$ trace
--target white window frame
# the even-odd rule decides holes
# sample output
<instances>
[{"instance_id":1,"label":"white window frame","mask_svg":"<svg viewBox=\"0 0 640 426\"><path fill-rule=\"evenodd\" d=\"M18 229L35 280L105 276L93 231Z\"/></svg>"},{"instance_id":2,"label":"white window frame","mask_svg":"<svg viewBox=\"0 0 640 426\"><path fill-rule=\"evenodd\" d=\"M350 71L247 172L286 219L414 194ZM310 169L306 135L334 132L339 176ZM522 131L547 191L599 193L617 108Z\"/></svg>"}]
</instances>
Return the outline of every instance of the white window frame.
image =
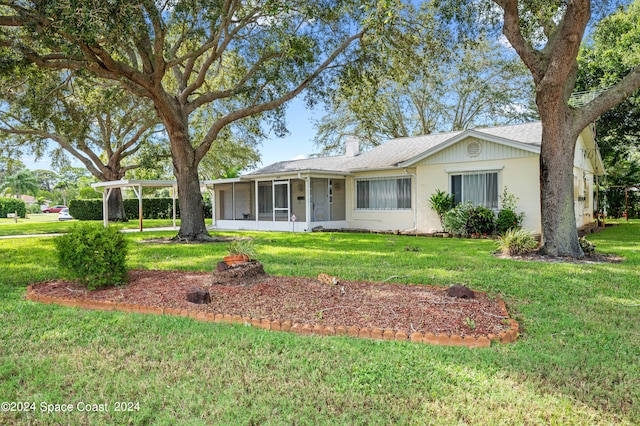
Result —
<instances>
[{"instance_id":1,"label":"white window frame","mask_svg":"<svg viewBox=\"0 0 640 426\"><path fill-rule=\"evenodd\" d=\"M453 177L460 176L460 203L464 203L468 201L474 201L465 199L465 180L464 176L468 176L485 175L485 183L482 196L483 199L481 203L474 203L474 205L481 205L484 207L494 210L498 210L500 207L500 199L499 192L501 175L500 170L494 169L489 169L487 170L452 171L449 172L449 193L455 196L453 181ZM494 202L490 203L487 198L488 196L487 191L486 176L490 174L496 174L495 183L495 198Z\"/></svg>"},{"instance_id":2,"label":"white window frame","mask_svg":"<svg viewBox=\"0 0 640 426\"><path fill-rule=\"evenodd\" d=\"M370 177L355 178L355 206L357 211L410 211L413 205L412 188L413 184L411 176L402 175L398 176ZM364 182L396 181L395 187L397 188L398 181L403 180L408 181L408 188L404 190L408 193L408 198L404 197L407 202L408 200L408 206L402 207L398 207L397 205L400 201L397 190L395 199L396 203L396 207L381 207L378 202L374 207L359 207L359 183ZM371 206L371 200L369 197L368 204Z\"/></svg>"}]
</instances>

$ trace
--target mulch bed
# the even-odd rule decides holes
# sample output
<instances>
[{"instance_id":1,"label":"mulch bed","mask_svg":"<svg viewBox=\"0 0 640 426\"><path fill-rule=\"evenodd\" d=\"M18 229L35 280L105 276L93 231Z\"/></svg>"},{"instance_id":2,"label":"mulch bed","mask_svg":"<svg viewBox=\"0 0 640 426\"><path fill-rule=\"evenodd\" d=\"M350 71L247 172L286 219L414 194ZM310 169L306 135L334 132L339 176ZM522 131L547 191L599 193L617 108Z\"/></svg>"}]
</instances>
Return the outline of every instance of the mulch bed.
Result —
<instances>
[{"instance_id":1,"label":"mulch bed","mask_svg":"<svg viewBox=\"0 0 640 426\"><path fill-rule=\"evenodd\" d=\"M511 329L504 303L499 299L477 291L473 299L454 298L447 295L448 288L425 285L412 285L339 280L337 284L321 283L318 279L260 275L252 276L236 276L229 280L219 273L146 270L131 270L127 286L90 291L74 282L59 280L35 284L30 288L38 295L61 298L116 302L154 307L194 310L214 314L220 313L229 315L281 321L319 326L340 326L400 331L410 335L414 333L467 336L496 336ZM210 304L195 304L187 301L185 294L195 287L209 291L211 299Z\"/></svg>"}]
</instances>

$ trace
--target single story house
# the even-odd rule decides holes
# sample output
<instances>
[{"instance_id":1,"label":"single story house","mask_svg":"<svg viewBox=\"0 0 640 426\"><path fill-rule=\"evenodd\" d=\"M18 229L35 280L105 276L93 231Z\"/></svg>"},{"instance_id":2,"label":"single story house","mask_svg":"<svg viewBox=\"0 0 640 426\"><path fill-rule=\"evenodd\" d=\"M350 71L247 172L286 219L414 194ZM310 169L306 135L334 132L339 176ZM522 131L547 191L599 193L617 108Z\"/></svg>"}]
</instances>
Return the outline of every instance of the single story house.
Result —
<instances>
[{"instance_id":1,"label":"single story house","mask_svg":"<svg viewBox=\"0 0 640 426\"><path fill-rule=\"evenodd\" d=\"M541 141L541 122L477 129L394 139L365 152L360 152L357 139L348 140L345 155L279 162L234 179L209 181L205 183L212 196L214 228L234 230L310 231L314 228L386 230L405 232L430 233L441 230L439 218L431 208L429 198L438 189L454 194L456 202L469 201L499 211L504 188L518 198L518 212L525 212L523 227L541 233L539 161ZM580 227L594 221L594 185L597 177L604 174L603 163L594 136L593 129L589 127L582 132L576 144L573 174L574 182L576 225Z\"/></svg>"}]
</instances>

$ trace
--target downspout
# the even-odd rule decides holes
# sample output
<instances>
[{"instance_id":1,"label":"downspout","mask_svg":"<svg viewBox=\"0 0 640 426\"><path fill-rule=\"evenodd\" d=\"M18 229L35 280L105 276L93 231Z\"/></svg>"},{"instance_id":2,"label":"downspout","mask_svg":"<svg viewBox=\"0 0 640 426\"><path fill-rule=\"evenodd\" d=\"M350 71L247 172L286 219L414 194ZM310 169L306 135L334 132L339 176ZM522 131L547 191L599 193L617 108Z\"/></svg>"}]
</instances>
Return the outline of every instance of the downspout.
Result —
<instances>
[{"instance_id":1,"label":"downspout","mask_svg":"<svg viewBox=\"0 0 640 426\"><path fill-rule=\"evenodd\" d=\"M402 231L405 232L417 232L417 207L418 202L417 197L417 175L414 173L410 173L405 167L404 173L412 177L412 189L415 188L415 203L412 203L412 206L414 215L413 224L413 228ZM414 192L414 190L411 191Z\"/></svg>"}]
</instances>

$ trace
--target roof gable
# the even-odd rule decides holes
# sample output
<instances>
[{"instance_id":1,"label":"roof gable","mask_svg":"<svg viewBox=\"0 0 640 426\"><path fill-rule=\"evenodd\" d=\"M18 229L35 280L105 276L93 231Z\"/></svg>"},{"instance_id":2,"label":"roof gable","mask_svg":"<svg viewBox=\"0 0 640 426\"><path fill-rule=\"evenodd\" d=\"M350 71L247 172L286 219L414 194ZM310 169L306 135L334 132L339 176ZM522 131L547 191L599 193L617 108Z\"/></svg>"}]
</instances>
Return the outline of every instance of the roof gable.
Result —
<instances>
[{"instance_id":1,"label":"roof gable","mask_svg":"<svg viewBox=\"0 0 640 426\"><path fill-rule=\"evenodd\" d=\"M498 143L487 138L481 138L474 135L461 138L447 144L419 159L413 160L402 165L404 166L415 165L425 165L449 163L455 163L475 161L483 161L500 160L529 157L534 157L539 155L539 148L528 146L523 147L512 144Z\"/></svg>"},{"instance_id":2,"label":"roof gable","mask_svg":"<svg viewBox=\"0 0 640 426\"><path fill-rule=\"evenodd\" d=\"M413 165L447 149L463 141L477 140L482 145L483 141L488 142L493 145L501 145L507 148L512 148L509 153L501 152L499 158L509 158L520 157L527 152L536 154L540 153L542 130L540 122L526 124L467 130L456 135L437 145L415 157L399 165L402 167L407 167ZM499 150L493 149L494 154Z\"/></svg>"}]
</instances>

